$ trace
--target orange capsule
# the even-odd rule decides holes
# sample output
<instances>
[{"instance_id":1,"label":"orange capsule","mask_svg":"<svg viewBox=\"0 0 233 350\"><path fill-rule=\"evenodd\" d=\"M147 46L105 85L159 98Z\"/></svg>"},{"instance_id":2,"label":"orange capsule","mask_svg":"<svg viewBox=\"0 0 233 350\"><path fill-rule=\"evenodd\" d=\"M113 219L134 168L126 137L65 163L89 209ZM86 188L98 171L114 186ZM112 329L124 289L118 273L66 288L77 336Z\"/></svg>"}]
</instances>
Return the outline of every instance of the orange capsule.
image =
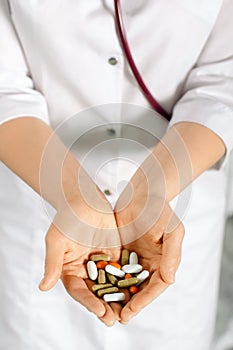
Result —
<instances>
[{"instance_id":1,"label":"orange capsule","mask_svg":"<svg viewBox=\"0 0 233 350\"><path fill-rule=\"evenodd\" d=\"M99 269L103 269L107 266L105 265L108 265L108 262L106 261L98 261L96 264L97 268Z\"/></svg>"},{"instance_id":2,"label":"orange capsule","mask_svg":"<svg viewBox=\"0 0 233 350\"><path fill-rule=\"evenodd\" d=\"M115 262L109 262L109 264L119 269L121 269L121 265Z\"/></svg>"},{"instance_id":3,"label":"orange capsule","mask_svg":"<svg viewBox=\"0 0 233 350\"><path fill-rule=\"evenodd\" d=\"M126 274L125 275L125 279L127 279L132 278L132 275L128 273Z\"/></svg>"},{"instance_id":4,"label":"orange capsule","mask_svg":"<svg viewBox=\"0 0 233 350\"><path fill-rule=\"evenodd\" d=\"M130 287L129 290L131 294L136 294L138 291L138 287L134 285Z\"/></svg>"}]
</instances>

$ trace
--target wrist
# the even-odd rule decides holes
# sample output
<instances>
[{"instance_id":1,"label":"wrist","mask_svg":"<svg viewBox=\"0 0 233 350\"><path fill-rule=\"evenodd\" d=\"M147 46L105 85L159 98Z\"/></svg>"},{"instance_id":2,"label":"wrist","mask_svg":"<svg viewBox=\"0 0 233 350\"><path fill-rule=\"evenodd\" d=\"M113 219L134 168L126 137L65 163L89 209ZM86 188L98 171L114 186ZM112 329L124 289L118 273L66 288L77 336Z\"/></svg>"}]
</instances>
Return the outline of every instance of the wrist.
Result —
<instances>
[{"instance_id":1,"label":"wrist","mask_svg":"<svg viewBox=\"0 0 233 350\"><path fill-rule=\"evenodd\" d=\"M136 182L139 188L145 188L145 181L149 182L149 192L152 194L164 197L169 202L177 195L182 192L185 187L192 182L194 177L192 160L190 156L190 152L181 136L175 128L170 128L164 136L162 140L158 143L149 157L145 160L141 166L141 171L137 172L135 177L138 176Z\"/></svg>"},{"instance_id":2,"label":"wrist","mask_svg":"<svg viewBox=\"0 0 233 350\"><path fill-rule=\"evenodd\" d=\"M146 195L158 197L169 202L175 195L177 187L177 171L174 167L166 165L164 158L154 153L152 153L142 164L135 174L131 180L132 189L133 189L134 196L144 196Z\"/></svg>"},{"instance_id":3,"label":"wrist","mask_svg":"<svg viewBox=\"0 0 233 350\"><path fill-rule=\"evenodd\" d=\"M107 213L112 212L112 208L109 202L104 195L97 186L88 175L84 182L78 183L74 186L71 186L70 181L63 184L62 197L59 201L57 207L57 211L61 211L66 208L70 207L76 210L81 207L90 208L90 209L100 213Z\"/></svg>"}]
</instances>

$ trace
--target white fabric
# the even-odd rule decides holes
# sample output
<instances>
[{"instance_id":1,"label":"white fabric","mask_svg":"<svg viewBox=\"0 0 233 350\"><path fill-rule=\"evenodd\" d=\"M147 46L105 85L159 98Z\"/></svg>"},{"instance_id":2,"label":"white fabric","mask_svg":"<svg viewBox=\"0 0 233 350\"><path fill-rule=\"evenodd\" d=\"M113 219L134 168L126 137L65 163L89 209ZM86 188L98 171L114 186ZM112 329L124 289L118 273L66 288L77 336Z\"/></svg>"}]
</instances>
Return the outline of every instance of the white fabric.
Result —
<instances>
[{"instance_id":1,"label":"white fabric","mask_svg":"<svg viewBox=\"0 0 233 350\"><path fill-rule=\"evenodd\" d=\"M5 350L69 350L82 349L115 350L121 346L128 350L145 348L149 349L170 350L175 346L180 350L208 350L214 324L225 207L225 175L223 166L207 171L192 184L192 198L184 220L186 228L182 263L177 275L177 282L127 326L118 324L109 330L68 296L60 283L49 293L39 293L37 286L43 272L44 243L43 238L50 223L40 198L8 169L1 163L0 221L1 225L0 264L1 287L0 348ZM113 5L113 0L45 1L0 0L0 119L3 123L13 118L28 115L43 119L55 129L65 120L90 107L98 105L106 105L104 112L93 119L93 126L96 122L102 125L98 132L92 131L89 140L99 142L130 134L130 129L115 125L116 134L111 137L108 130L112 124L123 121L120 105L107 106L112 103L128 103L138 105L138 113L148 105L132 75L125 60L115 31ZM174 107L172 123L184 120L198 122L210 128L222 138L226 145L228 154L233 144L233 96L229 92L233 89L232 26L233 4L231 0L222 1L218 0L130 1L122 1L128 37L138 66L147 84L164 107L171 113ZM87 168L101 189L109 188L112 194L108 199L114 204L120 192L138 165L146 155L146 149L128 148L125 156L133 160L117 160L122 154L111 148L107 149L108 157L116 159L103 165L103 158L90 155ZM89 128L90 119L76 117L75 122L78 133ZM67 123L62 131L65 142L69 143L76 130ZM78 157L85 155L90 145L80 140L81 149L74 145L73 150ZM132 133L135 140L147 144L146 135ZM151 117L144 126L157 129ZM119 61L115 66L109 64L108 59L113 56ZM139 124L145 120L149 112L138 116ZM124 122L132 123L132 116L124 115ZM9 250L14 259L10 262Z\"/></svg>"},{"instance_id":2,"label":"white fabric","mask_svg":"<svg viewBox=\"0 0 233 350\"><path fill-rule=\"evenodd\" d=\"M233 214L233 152L231 152L228 164L227 171L228 186L227 187L227 212L228 216L232 216Z\"/></svg>"}]
</instances>

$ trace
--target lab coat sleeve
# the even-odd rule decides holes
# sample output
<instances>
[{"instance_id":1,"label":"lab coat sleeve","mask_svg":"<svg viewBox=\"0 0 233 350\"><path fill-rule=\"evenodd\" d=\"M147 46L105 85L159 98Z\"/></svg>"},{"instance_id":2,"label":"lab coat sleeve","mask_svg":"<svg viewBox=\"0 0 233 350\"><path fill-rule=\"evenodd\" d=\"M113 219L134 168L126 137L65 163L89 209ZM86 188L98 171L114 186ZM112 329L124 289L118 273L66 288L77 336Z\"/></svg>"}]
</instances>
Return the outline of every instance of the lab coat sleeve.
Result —
<instances>
[{"instance_id":1,"label":"lab coat sleeve","mask_svg":"<svg viewBox=\"0 0 233 350\"><path fill-rule=\"evenodd\" d=\"M35 89L26 60L25 56L13 24L11 19L8 1L2 0L0 2L0 121L1 123L17 117L27 116L31 116L39 118L43 120L47 123L49 122L47 105L44 97L40 92Z\"/></svg>"},{"instance_id":2,"label":"lab coat sleeve","mask_svg":"<svg viewBox=\"0 0 233 350\"><path fill-rule=\"evenodd\" d=\"M233 147L233 19L233 0L225 0L214 27L202 52L195 66L191 71L187 79L182 96L178 101L174 107L170 126L179 122L193 122L201 124L207 127L216 133L223 141L226 147L226 152L224 156L217 165L217 169L221 169L225 164L229 154Z\"/></svg>"}]
</instances>

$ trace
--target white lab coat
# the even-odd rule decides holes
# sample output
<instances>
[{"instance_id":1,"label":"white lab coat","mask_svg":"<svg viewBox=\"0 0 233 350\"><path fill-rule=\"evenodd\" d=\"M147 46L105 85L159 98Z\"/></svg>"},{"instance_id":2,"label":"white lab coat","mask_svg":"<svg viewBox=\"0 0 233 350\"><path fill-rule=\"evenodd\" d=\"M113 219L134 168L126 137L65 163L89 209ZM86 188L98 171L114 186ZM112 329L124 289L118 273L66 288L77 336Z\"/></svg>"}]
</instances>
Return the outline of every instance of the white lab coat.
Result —
<instances>
[{"instance_id":1,"label":"white lab coat","mask_svg":"<svg viewBox=\"0 0 233 350\"><path fill-rule=\"evenodd\" d=\"M51 292L41 293L37 287L43 273L44 243L43 238L50 224L50 219L39 196L2 164L0 174L0 232L0 269L1 283L0 350L73 350L77 349L94 350L136 349L183 350L208 350L214 325L225 208L225 180L224 165L233 142L233 2L229 0L175 0L171 1L137 0L123 0L122 4L128 36L136 62L148 86L165 109L172 114L171 124L181 121L196 122L207 126L222 138L227 149L224 159L217 165L200 176L192 185L192 196L183 219L186 229L186 235L183 246L183 259L176 278L176 283L171 287L127 325L116 324L113 328L107 328L67 295L60 282ZM148 105L129 69L116 34L112 0L40 1L0 0L0 120L4 122L13 118L28 115L40 118L48 123L55 129L66 119L78 114L75 123L77 133L90 127L90 118L85 119L88 108L98 105L107 105L93 123L99 122L98 135L93 131L89 140L110 140L124 134L120 104L125 103L136 105L135 113L141 125L146 118ZM90 155L87 169L101 188L110 190L109 200L114 204L122 187L122 180L128 181L137 166L129 158L145 157L145 153L130 150L125 160L115 159L104 164L102 156ZM63 130L64 142L70 143L75 129L67 124ZM76 155L82 158L88 150L88 143L84 142L82 152L74 145L73 150ZM124 115L124 122L133 123L133 116ZM111 65L108 61L111 56L117 59L117 65ZM148 123L156 133L156 125L150 117ZM109 146L107 157L116 157ZM136 139L143 139L138 131Z\"/></svg>"}]
</instances>

